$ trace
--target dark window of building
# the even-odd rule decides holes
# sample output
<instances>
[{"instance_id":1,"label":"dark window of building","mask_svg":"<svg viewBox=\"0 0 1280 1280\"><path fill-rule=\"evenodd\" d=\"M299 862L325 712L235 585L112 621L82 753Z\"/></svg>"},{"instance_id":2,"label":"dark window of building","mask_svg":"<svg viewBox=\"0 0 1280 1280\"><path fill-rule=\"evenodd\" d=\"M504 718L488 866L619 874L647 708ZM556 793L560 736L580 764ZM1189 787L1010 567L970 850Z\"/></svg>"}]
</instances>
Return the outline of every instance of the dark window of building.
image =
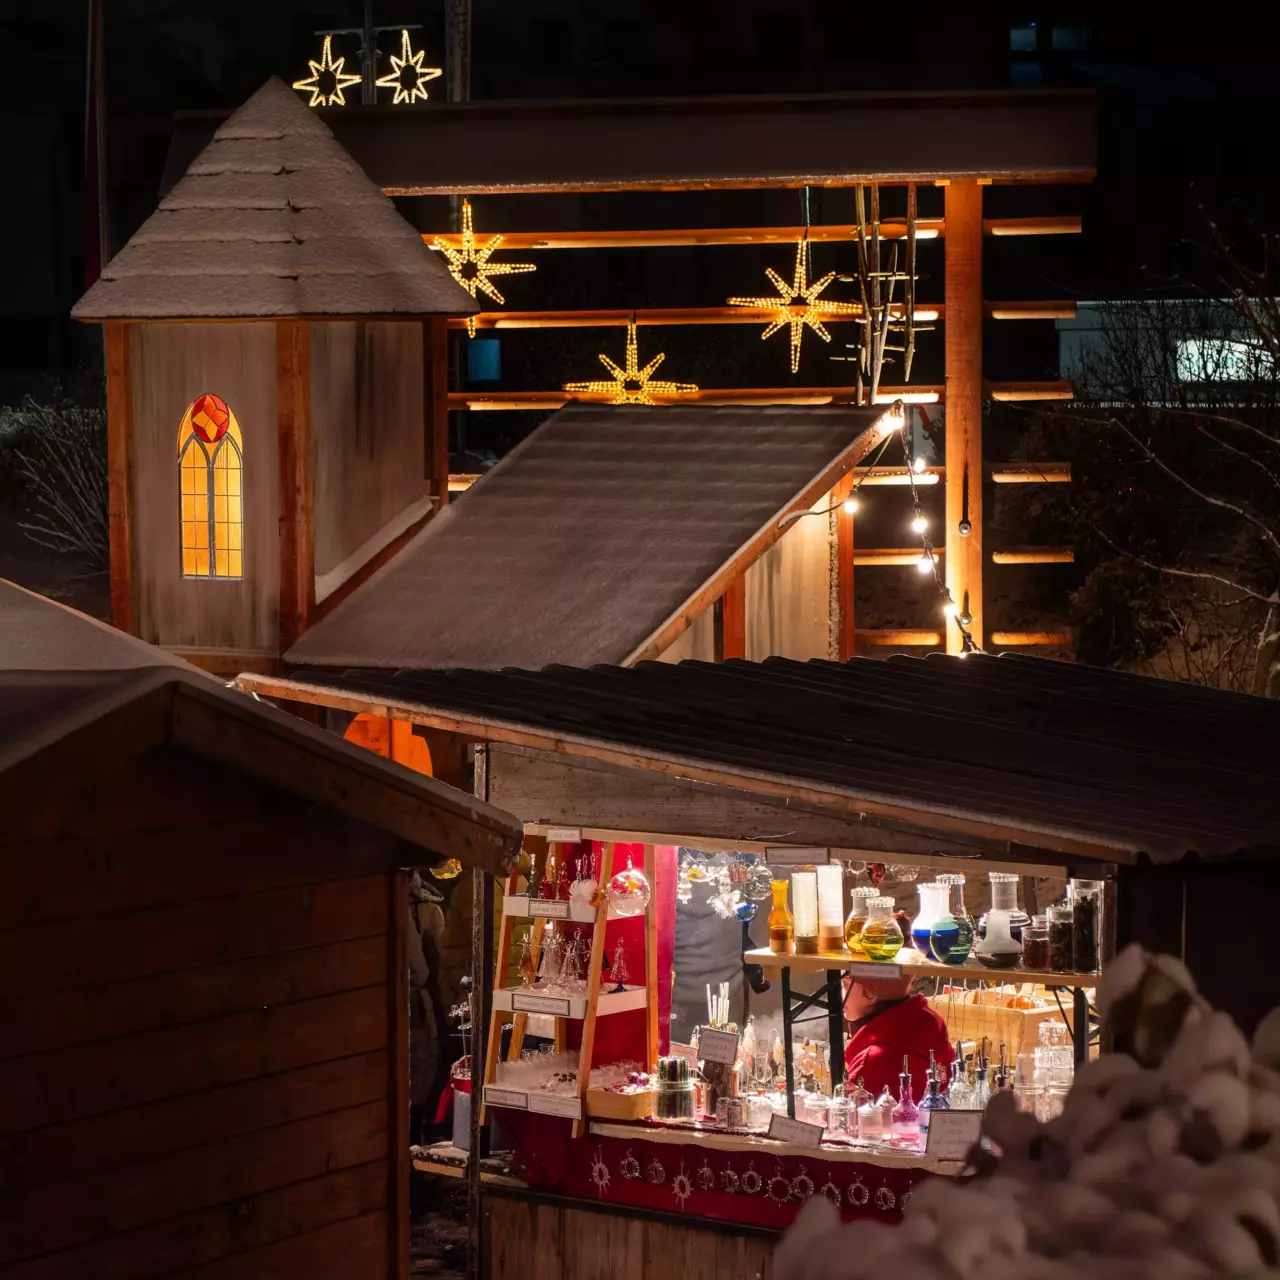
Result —
<instances>
[{"instance_id":1,"label":"dark window of building","mask_svg":"<svg viewBox=\"0 0 1280 1280\"><path fill-rule=\"evenodd\" d=\"M1069 24L1067 25L1055 25L1052 29L1052 47L1054 51L1063 52L1075 52L1087 50L1089 43L1089 28L1083 24Z\"/></svg>"},{"instance_id":2,"label":"dark window of building","mask_svg":"<svg viewBox=\"0 0 1280 1280\"><path fill-rule=\"evenodd\" d=\"M565 73L573 68L573 30L569 19L561 17L533 17L529 25L529 47L531 68L536 72L554 74Z\"/></svg>"},{"instance_id":3,"label":"dark window of building","mask_svg":"<svg viewBox=\"0 0 1280 1280\"><path fill-rule=\"evenodd\" d=\"M1035 22L1012 26L1010 30L1010 51L1017 53L1034 53L1037 49L1037 30Z\"/></svg>"}]
</instances>

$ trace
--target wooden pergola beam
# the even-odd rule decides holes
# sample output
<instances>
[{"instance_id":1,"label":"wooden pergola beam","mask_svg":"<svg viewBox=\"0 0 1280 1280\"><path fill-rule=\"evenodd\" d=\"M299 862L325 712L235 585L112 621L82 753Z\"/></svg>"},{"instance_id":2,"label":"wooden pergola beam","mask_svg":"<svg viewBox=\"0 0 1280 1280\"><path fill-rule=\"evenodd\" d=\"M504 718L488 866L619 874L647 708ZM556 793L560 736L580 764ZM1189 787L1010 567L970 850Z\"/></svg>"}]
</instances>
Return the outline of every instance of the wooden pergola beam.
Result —
<instances>
[{"instance_id":1,"label":"wooden pergola beam","mask_svg":"<svg viewBox=\"0 0 1280 1280\"><path fill-rule=\"evenodd\" d=\"M855 632L858 644L867 646L940 647L943 641L941 633L933 630L889 629L859 629ZM1062 646L1069 644L1071 640L1070 633L1065 631L996 631L991 634L990 643L996 647L1010 647L1043 645Z\"/></svg>"},{"instance_id":2,"label":"wooden pergola beam","mask_svg":"<svg viewBox=\"0 0 1280 1280\"><path fill-rule=\"evenodd\" d=\"M1027 564L1067 564L1074 563L1074 550L1068 547L1024 547L992 552L991 559L993 564L1002 565Z\"/></svg>"},{"instance_id":3,"label":"wooden pergola beam","mask_svg":"<svg viewBox=\"0 0 1280 1280\"><path fill-rule=\"evenodd\" d=\"M990 638L992 646L1000 647L1033 646L1041 645L1064 646L1071 643L1071 634L1066 631L1046 631L993 631Z\"/></svg>"},{"instance_id":4,"label":"wooden pergola beam","mask_svg":"<svg viewBox=\"0 0 1280 1280\"><path fill-rule=\"evenodd\" d=\"M572 230L549 232L503 232L502 249L514 251L550 249L632 248L793 244L805 236L806 229L800 226L780 227L700 228L644 230ZM983 233L994 236L1078 234L1082 230L1080 217L1047 217L984 219ZM851 242L856 239L856 226L849 224L810 226L806 233L810 243ZM919 240L945 236L944 218L918 219L916 235ZM906 239L908 226L904 220L892 219L880 223L880 239ZM456 245L461 241L457 235L424 233L423 240L431 248L438 242Z\"/></svg>"}]
</instances>

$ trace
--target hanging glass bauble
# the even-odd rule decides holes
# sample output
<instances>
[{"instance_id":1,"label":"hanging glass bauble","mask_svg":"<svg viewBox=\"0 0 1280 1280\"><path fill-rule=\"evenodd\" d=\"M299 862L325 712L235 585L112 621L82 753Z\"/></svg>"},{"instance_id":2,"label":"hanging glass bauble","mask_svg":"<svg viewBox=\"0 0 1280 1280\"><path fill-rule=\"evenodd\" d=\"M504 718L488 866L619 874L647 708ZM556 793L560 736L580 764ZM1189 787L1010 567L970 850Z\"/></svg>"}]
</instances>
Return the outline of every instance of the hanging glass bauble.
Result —
<instances>
[{"instance_id":1,"label":"hanging glass bauble","mask_svg":"<svg viewBox=\"0 0 1280 1280\"><path fill-rule=\"evenodd\" d=\"M682 903L687 903L692 900L693 892L693 886L682 872L678 879L676 890L676 901Z\"/></svg>"},{"instance_id":2,"label":"hanging glass bauble","mask_svg":"<svg viewBox=\"0 0 1280 1280\"><path fill-rule=\"evenodd\" d=\"M740 899L734 908L734 917L740 921L747 922L753 920L758 910L758 903L747 899Z\"/></svg>"},{"instance_id":3,"label":"hanging glass bauble","mask_svg":"<svg viewBox=\"0 0 1280 1280\"><path fill-rule=\"evenodd\" d=\"M706 860L699 855L690 854L685 869L689 880L695 883L704 882L711 878L711 869Z\"/></svg>"},{"instance_id":4,"label":"hanging glass bauble","mask_svg":"<svg viewBox=\"0 0 1280 1280\"><path fill-rule=\"evenodd\" d=\"M744 897L755 902L759 902L767 900L771 897L773 877L767 866L759 861L750 868L743 889Z\"/></svg>"},{"instance_id":5,"label":"hanging glass bauble","mask_svg":"<svg viewBox=\"0 0 1280 1280\"><path fill-rule=\"evenodd\" d=\"M450 858L435 866L428 868L429 874L434 878L445 881L454 879L459 876L463 868L461 861L455 858Z\"/></svg>"},{"instance_id":6,"label":"hanging glass bauble","mask_svg":"<svg viewBox=\"0 0 1280 1280\"><path fill-rule=\"evenodd\" d=\"M608 898L611 911L616 917L625 918L640 915L647 909L651 899L651 889L647 879L642 872L634 868L629 859L625 869L616 873L609 882Z\"/></svg>"}]
</instances>

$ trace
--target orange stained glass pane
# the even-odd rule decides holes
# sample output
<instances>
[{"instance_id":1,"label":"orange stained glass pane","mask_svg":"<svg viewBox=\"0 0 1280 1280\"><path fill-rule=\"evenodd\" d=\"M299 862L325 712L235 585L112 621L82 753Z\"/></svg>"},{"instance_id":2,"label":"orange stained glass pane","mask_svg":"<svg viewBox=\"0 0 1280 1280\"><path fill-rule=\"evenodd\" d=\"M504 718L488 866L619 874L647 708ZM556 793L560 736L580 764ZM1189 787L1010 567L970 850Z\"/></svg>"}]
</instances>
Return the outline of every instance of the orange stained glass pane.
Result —
<instances>
[{"instance_id":1,"label":"orange stained glass pane","mask_svg":"<svg viewBox=\"0 0 1280 1280\"><path fill-rule=\"evenodd\" d=\"M242 560L242 552L237 549L228 550L228 576L238 578L243 577Z\"/></svg>"},{"instance_id":2,"label":"orange stained glass pane","mask_svg":"<svg viewBox=\"0 0 1280 1280\"><path fill-rule=\"evenodd\" d=\"M206 393L189 407L180 426L178 442L182 570L185 575L203 577L241 577L243 566L243 518L242 437L233 412L212 393ZM219 425L210 414L211 403L218 411L226 431L220 438L202 441L195 430L194 414L201 412L200 423L211 436L217 434L209 429Z\"/></svg>"},{"instance_id":3,"label":"orange stained glass pane","mask_svg":"<svg viewBox=\"0 0 1280 1280\"><path fill-rule=\"evenodd\" d=\"M214 552L215 576L222 577L227 576L228 570L228 553L224 550L219 549Z\"/></svg>"},{"instance_id":4,"label":"orange stained glass pane","mask_svg":"<svg viewBox=\"0 0 1280 1280\"><path fill-rule=\"evenodd\" d=\"M186 544L185 535L182 555L183 571L184 575L192 575L197 572L196 563L196 552Z\"/></svg>"},{"instance_id":5,"label":"orange stained glass pane","mask_svg":"<svg viewBox=\"0 0 1280 1280\"><path fill-rule=\"evenodd\" d=\"M227 538L227 546L232 549L239 550L242 548L242 526L237 523L229 526Z\"/></svg>"},{"instance_id":6,"label":"orange stained glass pane","mask_svg":"<svg viewBox=\"0 0 1280 1280\"><path fill-rule=\"evenodd\" d=\"M216 522L224 524L229 520L228 508L228 501L225 495L217 494L214 499L213 517Z\"/></svg>"}]
</instances>

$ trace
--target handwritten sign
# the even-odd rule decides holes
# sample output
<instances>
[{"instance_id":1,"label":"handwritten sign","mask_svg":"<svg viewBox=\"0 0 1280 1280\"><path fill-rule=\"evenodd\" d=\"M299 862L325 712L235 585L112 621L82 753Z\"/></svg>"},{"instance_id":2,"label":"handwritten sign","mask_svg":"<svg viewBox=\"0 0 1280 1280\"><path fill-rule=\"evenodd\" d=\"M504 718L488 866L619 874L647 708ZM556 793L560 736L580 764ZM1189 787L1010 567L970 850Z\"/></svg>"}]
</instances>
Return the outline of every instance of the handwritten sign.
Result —
<instances>
[{"instance_id":1,"label":"handwritten sign","mask_svg":"<svg viewBox=\"0 0 1280 1280\"><path fill-rule=\"evenodd\" d=\"M739 1033L704 1027L699 1030L698 1039L698 1056L701 1060L718 1063L731 1064L736 1061L739 1044Z\"/></svg>"},{"instance_id":2,"label":"handwritten sign","mask_svg":"<svg viewBox=\"0 0 1280 1280\"><path fill-rule=\"evenodd\" d=\"M965 1159L973 1145L978 1142L981 1134L983 1112L976 1110L934 1111L930 1119L925 1155L931 1158L953 1160Z\"/></svg>"},{"instance_id":3,"label":"handwritten sign","mask_svg":"<svg viewBox=\"0 0 1280 1280\"><path fill-rule=\"evenodd\" d=\"M681 1058L691 1062L696 1062L697 1056L692 1046L687 1044L672 1041L669 1045L669 1054L674 1057Z\"/></svg>"},{"instance_id":4,"label":"handwritten sign","mask_svg":"<svg viewBox=\"0 0 1280 1280\"><path fill-rule=\"evenodd\" d=\"M879 962L866 962L854 961L845 966L847 972L854 978L859 980L898 979L903 976L903 966L898 964Z\"/></svg>"},{"instance_id":5,"label":"handwritten sign","mask_svg":"<svg viewBox=\"0 0 1280 1280\"><path fill-rule=\"evenodd\" d=\"M823 1133L822 1126L793 1119L782 1115L774 1114L771 1118L767 1134L768 1138L800 1146L814 1148L820 1147Z\"/></svg>"},{"instance_id":6,"label":"handwritten sign","mask_svg":"<svg viewBox=\"0 0 1280 1280\"><path fill-rule=\"evenodd\" d=\"M548 843L565 844L576 844L582 841L581 829L575 827L549 826L546 831L546 838Z\"/></svg>"},{"instance_id":7,"label":"handwritten sign","mask_svg":"<svg viewBox=\"0 0 1280 1280\"><path fill-rule=\"evenodd\" d=\"M767 847L765 851L765 863L772 866L794 866L824 864L829 861L829 849L822 847L787 847Z\"/></svg>"},{"instance_id":8,"label":"handwritten sign","mask_svg":"<svg viewBox=\"0 0 1280 1280\"><path fill-rule=\"evenodd\" d=\"M530 1093L528 1101L528 1108L531 1112L577 1119L581 1113L581 1101L576 1097L551 1094Z\"/></svg>"},{"instance_id":9,"label":"handwritten sign","mask_svg":"<svg viewBox=\"0 0 1280 1280\"><path fill-rule=\"evenodd\" d=\"M512 1108L523 1109L528 1109L528 1096L524 1091L505 1089L486 1085L484 1093L485 1101L490 1104Z\"/></svg>"},{"instance_id":10,"label":"handwritten sign","mask_svg":"<svg viewBox=\"0 0 1280 1280\"><path fill-rule=\"evenodd\" d=\"M549 1014L562 1017L570 1017L570 1004L569 999L520 993L513 993L511 1005L513 1011L518 1012Z\"/></svg>"},{"instance_id":11,"label":"handwritten sign","mask_svg":"<svg viewBox=\"0 0 1280 1280\"><path fill-rule=\"evenodd\" d=\"M563 920L568 918L570 905L569 901L557 900L530 899L529 915L534 918L541 918Z\"/></svg>"}]
</instances>

